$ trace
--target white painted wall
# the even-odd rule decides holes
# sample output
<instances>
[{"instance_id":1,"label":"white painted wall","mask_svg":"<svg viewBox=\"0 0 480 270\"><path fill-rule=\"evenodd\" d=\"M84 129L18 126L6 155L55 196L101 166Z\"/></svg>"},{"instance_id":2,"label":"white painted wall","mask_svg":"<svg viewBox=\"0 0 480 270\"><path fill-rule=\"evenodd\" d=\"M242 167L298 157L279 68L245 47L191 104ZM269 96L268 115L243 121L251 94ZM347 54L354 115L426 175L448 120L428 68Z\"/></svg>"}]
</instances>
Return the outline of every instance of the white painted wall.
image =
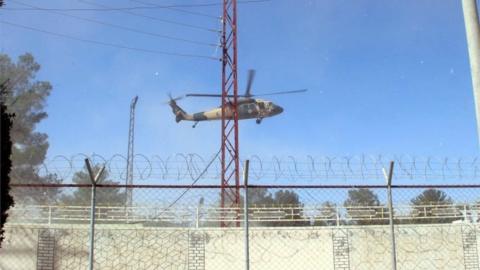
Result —
<instances>
[{"instance_id":1,"label":"white painted wall","mask_svg":"<svg viewBox=\"0 0 480 270\"><path fill-rule=\"evenodd\" d=\"M391 247L388 226L344 226L342 227L252 228L250 244L251 270L334 269L334 260L332 235L335 230L346 230L349 242L349 259L350 269L360 270L391 269L390 255ZM98 225L96 229L96 269L187 269L188 261L188 241L189 229L144 228L137 225ZM403 225L396 228L398 269L464 269L462 237L462 226L474 226L470 224L445 224L443 225ZM205 265L207 270L224 269L244 269L243 229L201 228L196 233L205 233ZM39 228L46 228L38 225L23 226L15 225L6 227L6 239L0 253L0 269L35 269L38 232ZM57 242L55 254L56 269L86 269L88 258L88 232L86 226L54 225Z\"/></svg>"}]
</instances>

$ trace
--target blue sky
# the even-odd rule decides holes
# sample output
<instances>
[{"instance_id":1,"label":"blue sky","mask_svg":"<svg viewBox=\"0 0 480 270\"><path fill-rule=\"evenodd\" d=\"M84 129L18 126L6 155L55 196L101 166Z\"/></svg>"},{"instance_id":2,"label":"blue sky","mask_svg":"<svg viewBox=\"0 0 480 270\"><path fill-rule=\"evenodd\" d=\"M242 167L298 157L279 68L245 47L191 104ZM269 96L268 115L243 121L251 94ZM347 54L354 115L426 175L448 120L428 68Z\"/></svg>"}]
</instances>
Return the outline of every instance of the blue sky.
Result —
<instances>
[{"instance_id":1,"label":"blue sky","mask_svg":"<svg viewBox=\"0 0 480 270\"><path fill-rule=\"evenodd\" d=\"M460 1L448 0L355 0L273 0L268 2L239 5L239 88L244 91L247 69L256 68L257 75L253 88L254 93L305 88L310 90L304 94L272 97L273 101L286 109L282 115L266 119L259 126L253 121L245 121L240 124L241 155L336 156L366 154L405 154L427 156L477 156L478 152L473 96L464 26ZM176 124L169 107L164 105L169 92L178 95L188 92L220 92L221 65L218 61L151 54L83 43L17 28L0 23L0 51L14 58L25 52L31 52L42 66L38 79L51 81L54 88L46 109L49 116L38 129L49 134L49 156L97 153L108 157L115 153L126 154L127 144L129 103L133 96L139 95L136 129L136 153L166 156L176 153L197 153L208 155L218 152L220 141L220 122L200 123L194 130L189 123ZM147 49L214 56L214 47L194 45L115 29L43 11L24 11L0 10L0 20L81 38ZM164 23L117 12L76 11L69 14L165 35L211 43L219 42L215 33ZM141 14L208 28L219 28L219 20L164 10L135 10ZM7 8L21 8L19 1L31 5L54 8L91 8L88 4L73 0L63 1L7 0ZM217 100L186 99L178 102L186 111L193 112L219 105ZM160 4L211 3L217 0L148 0ZM101 0L96 3L119 7L138 6L142 5L131 1ZM187 9L219 16L218 6Z\"/></svg>"}]
</instances>

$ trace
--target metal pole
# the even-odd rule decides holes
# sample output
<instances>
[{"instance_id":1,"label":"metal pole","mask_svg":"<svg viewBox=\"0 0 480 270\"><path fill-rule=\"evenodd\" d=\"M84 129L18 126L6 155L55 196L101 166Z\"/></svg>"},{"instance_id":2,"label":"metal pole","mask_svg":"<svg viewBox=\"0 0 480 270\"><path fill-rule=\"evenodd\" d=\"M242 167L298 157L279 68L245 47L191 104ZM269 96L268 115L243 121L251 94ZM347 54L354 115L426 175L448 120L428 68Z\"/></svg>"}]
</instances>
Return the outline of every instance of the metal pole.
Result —
<instances>
[{"instance_id":1,"label":"metal pole","mask_svg":"<svg viewBox=\"0 0 480 270\"><path fill-rule=\"evenodd\" d=\"M336 226L339 227L340 225L340 215L338 206L336 206Z\"/></svg>"},{"instance_id":2,"label":"metal pole","mask_svg":"<svg viewBox=\"0 0 480 270\"><path fill-rule=\"evenodd\" d=\"M90 239L89 248L90 246L89 255L89 269L91 270L93 269L94 251L94 243L95 223L95 219L96 191L96 186L95 182L92 181L91 192L91 203L90 224Z\"/></svg>"},{"instance_id":3,"label":"metal pole","mask_svg":"<svg viewBox=\"0 0 480 270\"><path fill-rule=\"evenodd\" d=\"M48 219L48 223L49 227L51 225L52 215L52 207L53 206L49 205Z\"/></svg>"},{"instance_id":4,"label":"metal pole","mask_svg":"<svg viewBox=\"0 0 480 270\"><path fill-rule=\"evenodd\" d=\"M244 190L245 188L244 197L244 228L245 234L244 232L245 238L245 270L249 270L249 229L248 200L248 187L249 165L249 160L246 160L245 163L243 179L244 177Z\"/></svg>"},{"instance_id":5,"label":"metal pole","mask_svg":"<svg viewBox=\"0 0 480 270\"><path fill-rule=\"evenodd\" d=\"M199 227L199 211L200 209L198 205L196 209L196 215L195 217L196 221L195 219L196 229L200 228Z\"/></svg>"},{"instance_id":6,"label":"metal pole","mask_svg":"<svg viewBox=\"0 0 480 270\"><path fill-rule=\"evenodd\" d=\"M462 3L464 18L469 55L474 96L476 113L477 125L477 130L480 142L480 33L479 18L476 0L462 0Z\"/></svg>"},{"instance_id":7,"label":"metal pole","mask_svg":"<svg viewBox=\"0 0 480 270\"><path fill-rule=\"evenodd\" d=\"M128 219L128 209L132 207L133 197L133 190L127 185L133 185L133 173L134 151L134 138L135 116L135 111L136 105L138 101L138 96L135 96L132 100L130 106L130 117L129 124L128 143L127 158L126 183L127 187L126 188L126 199L125 208L127 217Z\"/></svg>"},{"instance_id":8,"label":"metal pole","mask_svg":"<svg viewBox=\"0 0 480 270\"><path fill-rule=\"evenodd\" d=\"M392 256L392 269L395 270L397 269L396 262L396 246L395 239L394 222L393 217L394 213L393 210L392 195L391 186L393 174L394 164L393 160L392 162L391 160L388 175L384 168L384 170L383 170L385 178L387 182L388 203L389 213L389 220L391 236Z\"/></svg>"},{"instance_id":9,"label":"metal pole","mask_svg":"<svg viewBox=\"0 0 480 270\"><path fill-rule=\"evenodd\" d=\"M89 270L93 270L94 256L94 242L95 236L94 238L95 228L95 219L96 197L96 185L98 180L102 174L105 168L105 166L103 166L97 174L98 175L94 175L92 168L88 159L85 159L86 166L90 177L91 185L92 183L91 190L91 203L90 224L89 255Z\"/></svg>"}]
</instances>

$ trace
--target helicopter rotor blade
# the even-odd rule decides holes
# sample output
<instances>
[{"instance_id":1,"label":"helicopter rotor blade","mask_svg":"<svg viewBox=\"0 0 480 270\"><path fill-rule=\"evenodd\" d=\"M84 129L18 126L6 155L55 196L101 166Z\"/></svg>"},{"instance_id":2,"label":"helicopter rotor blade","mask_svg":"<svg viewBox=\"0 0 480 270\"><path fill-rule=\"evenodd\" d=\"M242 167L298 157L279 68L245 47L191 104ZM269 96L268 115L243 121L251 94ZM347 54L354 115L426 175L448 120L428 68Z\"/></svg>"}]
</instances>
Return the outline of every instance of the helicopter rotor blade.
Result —
<instances>
[{"instance_id":1,"label":"helicopter rotor blade","mask_svg":"<svg viewBox=\"0 0 480 270\"><path fill-rule=\"evenodd\" d=\"M252 95L252 97L261 96L269 96L278 95L291 94L307 92L309 90L307 89L297 89L299 90L282 91L277 92L263 93L265 94Z\"/></svg>"},{"instance_id":2,"label":"helicopter rotor blade","mask_svg":"<svg viewBox=\"0 0 480 270\"><path fill-rule=\"evenodd\" d=\"M188 93L190 94L186 94L185 97L222 97L222 95L220 94L202 94Z\"/></svg>"},{"instance_id":3,"label":"helicopter rotor blade","mask_svg":"<svg viewBox=\"0 0 480 270\"><path fill-rule=\"evenodd\" d=\"M307 89L299 89L297 90L283 91L266 93L262 94L255 95L249 94L251 95L237 95L237 97L249 98L253 97L262 96L270 96L277 95L292 94L306 92L309 90ZM222 95L220 94L206 94L188 93L190 94L186 94L185 97L222 97ZM227 97L233 97L233 95L227 95Z\"/></svg>"},{"instance_id":4,"label":"helicopter rotor blade","mask_svg":"<svg viewBox=\"0 0 480 270\"><path fill-rule=\"evenodd\" d=\"M255 77L256 71L254 69L250 69L249 71L248 69L248 75L247 82L246 91L244 96L247 97L253 96L251 94L251 88Z\"/></svg>"},{"instance_id":5,"label":"helicopter rotor blade","mask_svg":"<svg viewBox=\"0 0 480 270\"><path fill-rule=\"evenodd\" d=\"M248 98L255 97L270 96L281 95L294 94L306 92L309 90L307 89L299 89L297 90L283 91L267 93L263 94L253 95L237 95L237 97L241 97ZM222 97L222 95L218 94L199 94L189 93L191 94L186 94L185 97ZM233 97L233 95L227 95L227 97Z\"/></svg>"},{"instance_id":6,"label":"helicopter rotor blade","mask_svg":"<svg viewBox=\"0 0 480 270\"><path fill-rule=\"evenodd\" d=\"M185 97L222 97L222 95L220 94L196 94L190 93L192 94L186 94ZM250 96L244 95L237 95L237 97L242 98L248 98L254 96L252 95L248 95ZM225 97L231 98L235 97L234 96L230 94Z\"/></svg>"}]
</instances>

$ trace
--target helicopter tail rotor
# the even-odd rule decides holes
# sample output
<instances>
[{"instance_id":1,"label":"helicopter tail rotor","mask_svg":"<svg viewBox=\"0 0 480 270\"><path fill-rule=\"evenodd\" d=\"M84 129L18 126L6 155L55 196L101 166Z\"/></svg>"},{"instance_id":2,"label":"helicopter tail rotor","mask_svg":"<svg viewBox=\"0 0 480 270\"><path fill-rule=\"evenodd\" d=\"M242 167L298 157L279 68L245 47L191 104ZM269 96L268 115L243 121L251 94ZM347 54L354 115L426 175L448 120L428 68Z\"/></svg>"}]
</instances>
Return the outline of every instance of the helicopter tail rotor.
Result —
<instances>
[{"instance_id":1,"label":"helicopter tail rotor","mask_svg":"<svg viewBox=\"0 0 480 270\"><path fill-rule=\"evenodd\" d=\"M170 100L167 104L171 107L172 111L176 118L175 119L177 123L186 118L187 114L181 107L177 105L176 100L179 100L179 98L172 98L170 95Z\"/></svg>"},{"instance_id":2,"label":"helicopter tail rotor","mask_svg":"<svg viewBox=\"0 0 480 270\"><path fill-rule=\"evenodd\" d=\"M168 105L171 107L172 111L176 118L175 119L177 123L181 121L182 120L186 120L184 119L188 118L188 114L179 106L178 106L176 101L183 99L186 96L173 97L171 93L168 93L169 101L163 103L166 105Z\"/></svg>"},{"instance_id":3,"label":"helicopter tail rotor","mask_svg":"<svg viewBox=\"0 0 480 270\"><path fill-rule=\"evenodd\" d=\"M182 99L186 96L179 96L174 98L171 93L168 93L169 100L168 104L169 103L173 101L177 101Z\"/></svg>"}]
</instances>

